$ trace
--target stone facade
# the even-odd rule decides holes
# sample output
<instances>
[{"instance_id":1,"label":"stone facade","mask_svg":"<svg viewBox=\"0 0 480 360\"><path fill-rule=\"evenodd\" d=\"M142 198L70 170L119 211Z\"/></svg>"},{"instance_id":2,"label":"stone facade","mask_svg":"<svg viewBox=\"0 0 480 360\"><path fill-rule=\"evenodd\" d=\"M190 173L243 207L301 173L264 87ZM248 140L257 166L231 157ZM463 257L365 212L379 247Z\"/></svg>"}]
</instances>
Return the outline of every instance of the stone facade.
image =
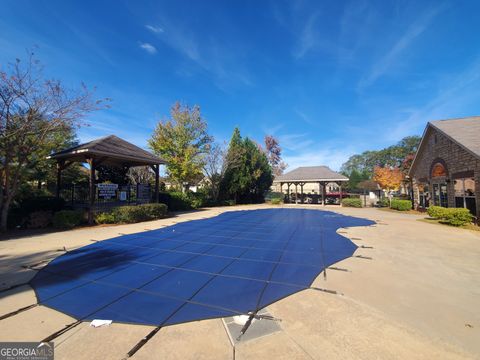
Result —
<instances>
[{"instance_id":1,"label":"stone facade","mask_svg":"<svg viewBox=\"0 0 480 360\"><path fill-rule=\"evenodd\" d=\"M455 207L456 203L455 194L455 181L462 178L474 178L475 184L475 189L476 215L480 217L480 158L475 155L434 127L429 125L426 130L414 162L410 171L410 176L412 180L415 208L421 207L422 188L427 185L430 192L430 205L441 205L435 201L432 195L432 191L434 184L446 186L446 199L449 207ZM433 176L436 174L436 164L444 165L445 173L443 176Z\"/></svg>"}]
</instances>

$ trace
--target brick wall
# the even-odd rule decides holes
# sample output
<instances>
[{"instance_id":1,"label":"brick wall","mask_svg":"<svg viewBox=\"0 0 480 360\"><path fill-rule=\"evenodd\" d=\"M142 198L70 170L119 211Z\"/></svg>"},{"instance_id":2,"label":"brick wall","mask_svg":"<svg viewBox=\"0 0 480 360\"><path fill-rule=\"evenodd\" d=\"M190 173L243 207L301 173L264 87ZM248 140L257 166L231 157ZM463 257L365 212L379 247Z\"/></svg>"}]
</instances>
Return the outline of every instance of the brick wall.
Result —
<instances>
[{"instance_id":1,"label":"brick wall","mask_svg":"<svg viewBox=\"0 0 480 360\"><path fill-rule=\"evenodd\" d=\"M458 173L469 171L473 171L475 180L476 200L477 216L480 216L480 160L437 130L429 126L426 132L422 147L417 155L414 166L411 171L411 176L413 180L414 200L417 207L419 201L418 182L423 182L426 178L432 193L431 170L433 163L440 159L445 163L448 174L446 178L447 182L448 206L455 207L455 198L453 177Z\"/></svg>"}]
</instances>

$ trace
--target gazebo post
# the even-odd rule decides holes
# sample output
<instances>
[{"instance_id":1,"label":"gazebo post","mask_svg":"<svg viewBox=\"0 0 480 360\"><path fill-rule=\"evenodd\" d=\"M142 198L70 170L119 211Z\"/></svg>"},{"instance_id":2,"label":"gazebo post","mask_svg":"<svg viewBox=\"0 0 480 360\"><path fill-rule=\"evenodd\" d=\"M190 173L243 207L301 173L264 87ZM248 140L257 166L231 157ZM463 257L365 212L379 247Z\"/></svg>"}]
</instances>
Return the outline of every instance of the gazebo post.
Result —
<instances>
[{"instance_id":1,"label":"gazebo post","mask_svg":"<svg viewBox=\"0 0 480 360\"><path fill-rule=\"evenodd\" d=\"M326 205L325 201L327 200L325 200L326 186L324 181L322 184L322 205L324 206Z\"/></svg>"},{"instance_id":2,"label":"gazebo post","mask_svg":"<svg viewBox=\"0 0 480 360\"><path fill-rule=\"evenodd\" d=\"M92 225L94 221L93 216L93 208L95 201L95 163L93 158L88 158L87 161L90 167L89 186L89 202L88 217L88 221L89 225Z\"/></svg>"},{"instance_id":3,"label":"gazebo post","mask_svg":"<svg viewBox=\"0 0 480 360\"><path fill-rule=\"evenodd\" d=\"M303 195L303 187L305 183L301 183L300 185L301 189L301 204L305 203L304 202Z\"/></svg>"},{"instance_id":4,"label":"gazebo post","mask_svg":"<svg viewBox=\"0 0 480 360\"><path fill-rule=\"evenodd\" d=\"M290 187L291 183L287 182L287 196L288 202L289 204L291 200L290 199Z\"/></svg>"},{"instance_id":5,"label":"gazebo post","mask_svg":"<svg viewBox=\"0 0 480 360\"><path fill-rule=\"evenodd\" d=\"M57 172L56 191L56 198L59 198L60 196L61 178L61 174L64 162L65 161L58 161L57 164Z\"/></svg>"},{"instance_id":6,"label":"gazebo post","mask_svg":"<svg viewBox=\"0 0 480 360\"><path fill-rule=\"evenodd\" d=\"M298 204L298 183L295 183L295 204Z\"/></svg>"},{"instance_id":7,"label":"gazebo post","mask_svg":"<svg viewBox=\"0 0 480 360\"><path fill-rule=\"evenodd\" d=\"M158 164L154 166L155 174L155 202L158 203L159 201L159 169L160 165Z\"/></svg>"},{"instance_id":8,"label":"gazebo post","mask_svg":"<svg viewBox=\"0 0 480 360\"><path fill-rule=\"evenodd\" d=\"M340 193L338 194L340 194L339 197L340 204L341 206L343 196L342 195L342 186L340 181L339 185L339 189Z\"/></svg>"}]
</instances>

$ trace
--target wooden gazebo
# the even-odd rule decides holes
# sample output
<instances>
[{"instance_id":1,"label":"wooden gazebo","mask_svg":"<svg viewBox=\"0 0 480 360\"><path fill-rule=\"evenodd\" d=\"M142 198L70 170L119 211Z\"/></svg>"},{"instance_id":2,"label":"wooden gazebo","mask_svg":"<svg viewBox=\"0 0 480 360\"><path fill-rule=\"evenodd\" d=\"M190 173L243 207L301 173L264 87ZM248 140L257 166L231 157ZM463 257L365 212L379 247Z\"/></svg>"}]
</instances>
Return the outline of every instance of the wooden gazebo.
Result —
<instances>
[{"instance_id":1,"label":"wooden gazebo","mask_svg":"<svg viewBox=\"0 0 480 360\"><path fill-rule=\"evenodd\" d=\"M61 175L62 171L74 162L89 163L89 223L93 223L93 216L92 211L95 199L95 169L100 165L104 165L116 167L127 168L139 166L150 166L155 173L155 201L158 202L159 198L159 166L166 162L143 149L114 135L110 135L67 149L52 154L47 158L57 160L57 185L56 196L60 197L61 179Z\"/></svg>"},{"instance_id":2,"label":"wooden gazebo","mask_svg":"<svg viewBox=\"0 0 480 360\"><path fill-rule=\"evenodd\" d=\"M291 171L279 176L274 179L274 183L280 184L281 191L283 192L283 186L287 184L287 197L290 198L290 189L291 185L295 185L295 193L298 194L298 186L301 190L301 197L303 201L303 188L306 183L315 183L319 185L319 189L321 194L322 204L325 205L326 191L326 185L329 183L336 183L339 187L340 191L339 192L340 202L342 197L342 183L349 182L347 177L332 170L326 166L311 166L309 167L299 167Z\"/></svg>"}]
</instances>

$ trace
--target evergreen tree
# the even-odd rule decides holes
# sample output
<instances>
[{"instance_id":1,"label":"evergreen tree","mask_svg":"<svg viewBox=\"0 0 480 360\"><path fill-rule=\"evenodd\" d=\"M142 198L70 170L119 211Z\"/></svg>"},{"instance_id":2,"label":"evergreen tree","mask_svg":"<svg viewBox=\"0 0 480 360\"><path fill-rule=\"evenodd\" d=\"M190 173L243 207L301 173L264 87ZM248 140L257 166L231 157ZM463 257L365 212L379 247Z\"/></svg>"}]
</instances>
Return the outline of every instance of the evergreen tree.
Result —
<instances>
[{"instance_id":1,"label":"evergreen tree","mask_svg":"<svg viewBox=\"0 0 480 360\"><path fill-rule=\"evenodd\" d=\"M270 166L265 152L254 142L248 138L242 139L239 129L235 128L231 139L229 145L225 161L225 175L221 184L222 194L225 199L231 199L238 203L258 202L263 200L263 195L271 185L273 180L272 170Z\"/></svg>"}]
</instances>

